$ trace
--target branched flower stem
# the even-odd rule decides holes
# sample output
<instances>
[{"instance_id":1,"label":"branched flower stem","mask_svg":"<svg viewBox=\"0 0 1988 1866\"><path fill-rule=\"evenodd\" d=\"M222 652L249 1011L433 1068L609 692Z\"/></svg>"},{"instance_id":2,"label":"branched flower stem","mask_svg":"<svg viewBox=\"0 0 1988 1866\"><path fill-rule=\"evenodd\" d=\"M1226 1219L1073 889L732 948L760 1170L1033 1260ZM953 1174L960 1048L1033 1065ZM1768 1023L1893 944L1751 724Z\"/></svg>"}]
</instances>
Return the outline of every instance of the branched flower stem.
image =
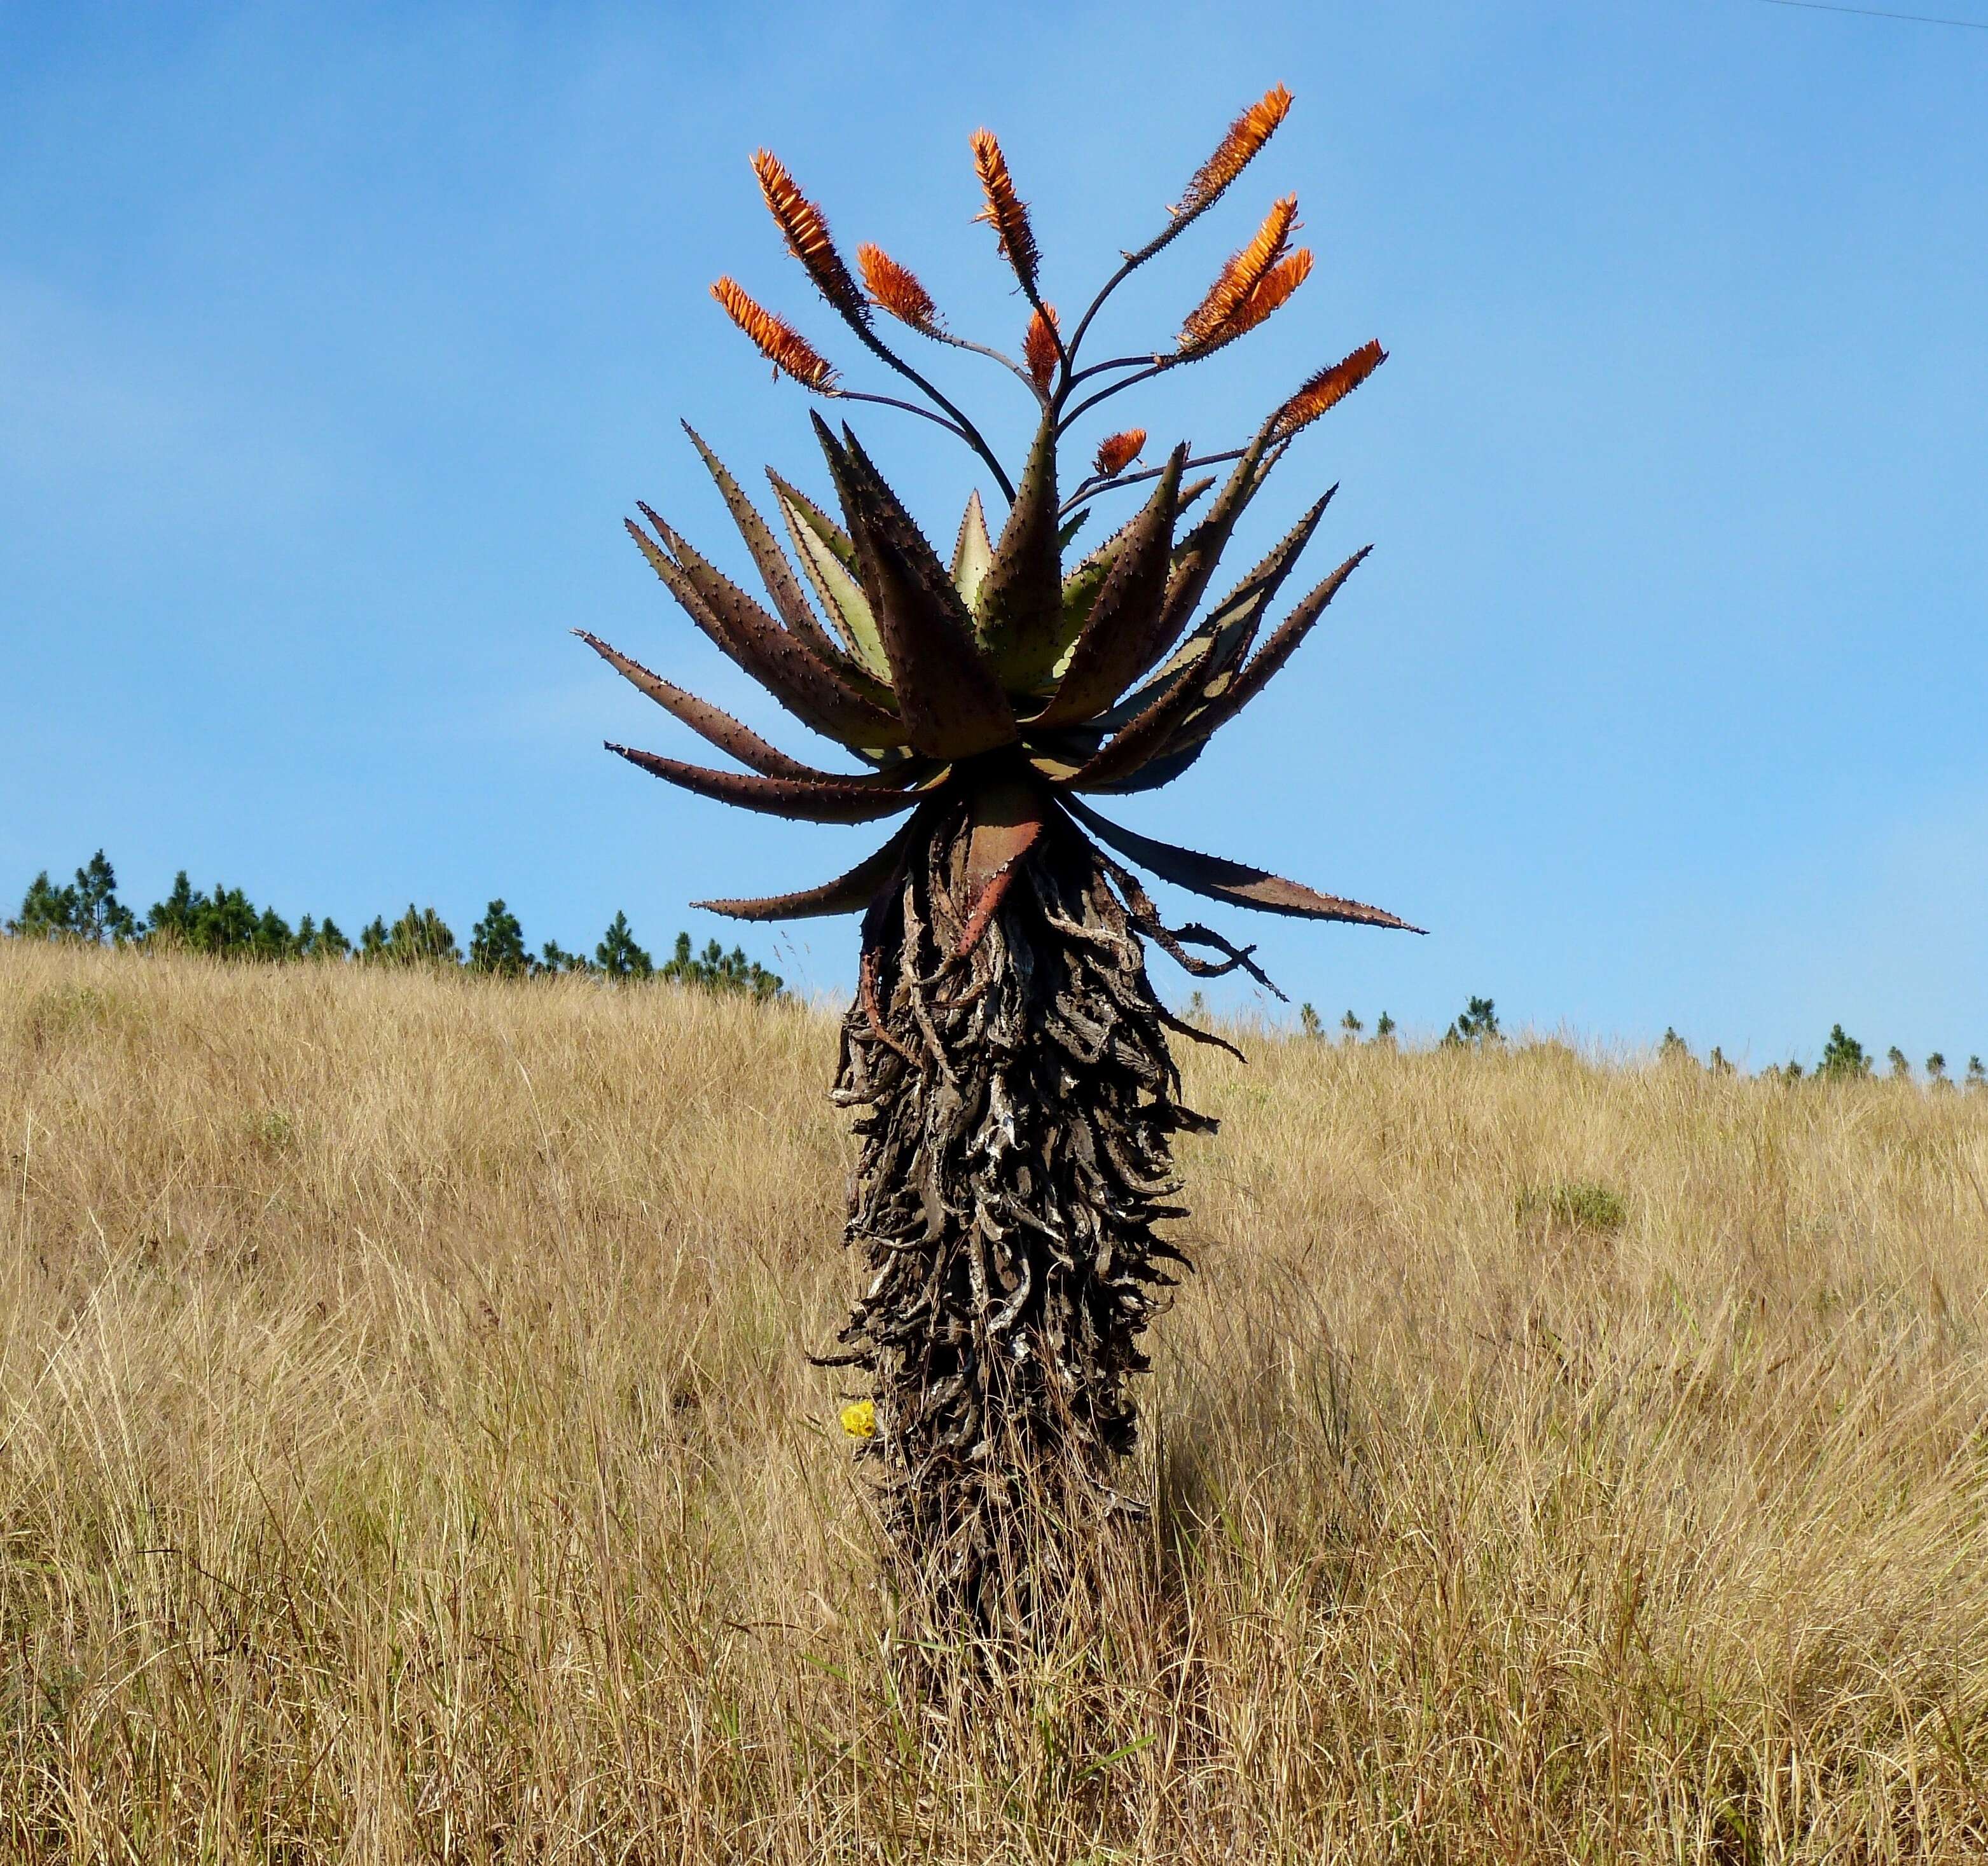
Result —
<instances>
[{"instance_id":1,"label":"branched flower stem","mask_svg":"<svg viewBox=\"0 0 1988 1866\"><path fill-rule=\"evenodd\" d=\"M866 392L838 389L827 392L833 399L868 403L899 410L927 420L972 446L974 443L968 434L958 424L928 408L904 399Z\"/></svg>"},{"instance_id":2,"label":"branched flower stem","mask_svg":"<svg viewBox=\"0 0 1988 1866\"><path fill-rule=\"evenodd\" d=\"M1164 466L1102 478L1094 475L1079 485L1059 507L1058 519L1064 518L1075 505L1103 494L1161 477L1167 469ZM1182 471L1238 460L1248 451L1246 447L1239 447L1190 458L1182 463Z\"/></svg>"},{"instance_id":3,"label":"branched flower stem","mask_svg":"<svg viewBox=\"0 0 1988 1866\"><path fill-rule=\"evenodd\" d=\"M1016 494L1013 482L982 434L967 415L925 377L885 345L862 316L837 307L844 319L857 336L881 360L915 385L952 420L959 436L989 468L1006 499L1012 503Z\"/></svg>"}]
</instances>

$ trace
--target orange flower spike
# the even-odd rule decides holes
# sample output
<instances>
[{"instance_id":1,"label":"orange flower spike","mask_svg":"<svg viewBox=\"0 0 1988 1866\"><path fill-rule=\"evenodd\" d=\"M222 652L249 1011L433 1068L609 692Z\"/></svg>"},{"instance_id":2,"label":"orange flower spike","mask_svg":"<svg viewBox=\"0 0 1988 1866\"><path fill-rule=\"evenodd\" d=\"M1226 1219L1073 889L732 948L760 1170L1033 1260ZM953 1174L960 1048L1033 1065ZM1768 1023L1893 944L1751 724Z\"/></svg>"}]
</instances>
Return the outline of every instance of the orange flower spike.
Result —
<instances>
[{"instance_id":1,"label":"orange flower spike","mask_svg":"<svg viewBox=\"0 0 1988 1866\"><path fill-rule=\"evenodd\" d=\"M1182 348L1196 348L1215 339L1272 269L1284 257L1290 233L1297 225L1297 198L1294 194L1276 201L1248 245L1228 259L1202 301L1183 324L1179 340Z\"/></svg>"},{"instance_id":2,"label":"orange flower spike","mask_svg":"<svg viewBox=\"0 0 1988 1866\"><path fill-rule=\"evenodd\" d=\"M970 141L986 205L975 219L991 225L997 232L1001 252L1014 269L1025 290L1033 295L1040 259L1024 202L1020 201L1001 147L992 132L983 128L974 132Z\"/></svg>"},{"instance_id":3,"label":"orange flower spike","mask_svg":"<svg viewBox=\"0 0 1988 1866\"><path fill-rule=\"evenodd\" d=\"M761 306L729 276L722 278L712 286L712 293L734 322L774 366L776 375L784 372L807 388L832 394L837 374L832 366L793 327Z\"/></svg>"},{"instance_id":4,"label":"orange flower spike","mask_svg":"<svg viewBox=\"0 0 1988 1866\"><path fill-rule=\"evenodd\" d=\"M1053 305L1045 305L1032 315L1024 339L1023 352L1028 372L1038 388L1047 393L1053 378L1059 357L1057 314Z\"/></svg>"},{"instance_id":5,"label":"orange flower spike","mask_svg":"<svg viewBox=\"0 0 1988 1866\"><path fill-rule=\"evenodd\" d=\"M1293 99L1287 88L1279 83L1237 117L1212 154L1195 174L1173 213L1177 216L1203 211L1223 193L1269 140L1287 114Z\"/></svg>"},{"instance_id":6,"label":"orange flower spike","mask_svg":"<svg viewBox=\"0 0 1988 1866\"><path fill-rule=\"evenodd\" d=\"M1141 455L1147 438L1147 431L1141 428L1109 435L1100 441L1093 462L1094 475L1100 479L1116 477Z\"/></svg>"},{"instance_id":7,"label":"orange flower spike","mask_svg":"<svg viewBox=\"0 0 1988 1866\"><path fill-rule=\"evenodd\" d=\"M762 148L751 159L767 206L782 230L790 252L800 262L829 303L842 314L867 321L868 306L833 242L824 215L801 191L790 174L771 150Z\"/></svg>"},{"instance_id":8,"label":"orange flower spike","mask_svg":"<svg viewBox=\"0 0 1988 1866\"><path fill-rule=\"evenodd\" d=\"M1225 343L1243 335L1265 321L1290 298L1308 276L1314 262L1310 249L1299 249L1272 269L1220 330L1216 340Z\"/></svg>"},{"instance_id":9,"label":"orange flower spike","mask_svg":"<svg viewBox=\"0 0 1988 1866\"><path fill-rule=\"evenodd\" d=\"M1272 420L1272 438L1281 441L1290 438L1353 392L1386 360L1387 354L1377 341L1371 340L1342 360L1315 374L1282 405Z\"/></svg>"},{"instance_id":10,"label":"orange flower spike","mask_svg":"<svg viewBox=\"0 0 1988 1866\"><path fill-rule=\"evenodd\" d=\"M911 269L898 263L874 243L859 245L857 255L865 288L871 301L904 323L927 334L936 334L941 329L934 300Z\"/></svg>"}]
</instances>

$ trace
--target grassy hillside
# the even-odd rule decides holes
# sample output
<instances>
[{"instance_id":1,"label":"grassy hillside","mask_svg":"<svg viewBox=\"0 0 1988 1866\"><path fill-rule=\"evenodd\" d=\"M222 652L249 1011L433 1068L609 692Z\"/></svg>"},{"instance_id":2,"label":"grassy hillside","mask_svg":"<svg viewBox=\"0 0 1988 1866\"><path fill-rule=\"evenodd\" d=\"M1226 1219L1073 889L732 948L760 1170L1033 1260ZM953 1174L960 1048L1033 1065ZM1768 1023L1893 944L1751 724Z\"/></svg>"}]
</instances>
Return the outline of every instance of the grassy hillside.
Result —
<instances>
[{"instance_id":1,"label":"grassy hillside","mask_svg":"<svg viewBox=\"0 0 1988 1866\"><path fill-rule=\"evenodd\" d=\"M1225 1128L1185 1152L1202 1273L1160 1328L1144 1477L1163 1506L1087 1628L969 1725L899 1691L833 1375L807 1367L847 1295L837 1240L848 1141L826 1097L835 1032L821 1014L681 993L151 959L0 943L0 1857L37 1860L1963 1859L1988 1848L1988 1097L1594 1069L1557 1048L1422 1054L1253 1038L1251 1064L1188 1057L1192 1094Z\"/></svg>"}]
</instances>

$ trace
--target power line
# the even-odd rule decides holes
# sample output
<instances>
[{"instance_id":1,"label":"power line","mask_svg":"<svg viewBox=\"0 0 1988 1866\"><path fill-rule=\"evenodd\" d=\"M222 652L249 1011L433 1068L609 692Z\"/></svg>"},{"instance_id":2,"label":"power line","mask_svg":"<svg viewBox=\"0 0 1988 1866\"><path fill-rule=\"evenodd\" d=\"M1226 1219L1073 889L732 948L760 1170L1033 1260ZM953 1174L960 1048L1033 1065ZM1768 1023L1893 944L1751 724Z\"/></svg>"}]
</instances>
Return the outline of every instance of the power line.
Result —
<instances>
[{"instance_id":1,"label":"power line","mask_svg":"<svg viewBox=\"0 0 1988 1866\"><path fill-rule=\"evenodd\" d=\"M1863 16L1988 31L1988 22L1913 15L1850 5L1829 3L1829 0L1764 0L1764 3Z\"/></svg>"}]
</instances>

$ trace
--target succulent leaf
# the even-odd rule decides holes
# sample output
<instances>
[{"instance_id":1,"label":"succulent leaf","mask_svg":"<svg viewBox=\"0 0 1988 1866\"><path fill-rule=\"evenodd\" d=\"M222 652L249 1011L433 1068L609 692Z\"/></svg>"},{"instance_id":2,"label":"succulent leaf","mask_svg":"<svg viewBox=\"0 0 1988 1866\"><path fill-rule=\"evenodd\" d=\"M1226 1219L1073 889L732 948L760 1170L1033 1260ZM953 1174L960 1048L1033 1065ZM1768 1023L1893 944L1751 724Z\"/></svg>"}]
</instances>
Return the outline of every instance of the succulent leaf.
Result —
<instances>
[{"instance_id":1,"label":"succulent leaf","mask_svg":"<svg viewBox=\"0 0 1988 1866\"><path fill-rule=\"evenodd\" d=\"M706 635L785 705L816 729L846 743L884 745L905 743L904 728L895 716L857 695L799 640L786 631L753 600L695 552L645 505L641 506L668 549L660 549L631 522L627 528L655 571Z\"/></svg>"},{"instance_id":2,"label":"succulent leaf","mask_svg":"<svg viewBox=\"0 0 1988 1866\"><path fill-rule=\"evenodd\" d=\"M1047 799L1041 786L1023 779L1003 778L980 785L972 793L969 806L972 827L969 840L965 877L971 906L956 951L960 957L971 952L1004 896L1020 861L1041 837L1047 816Z\"/></svg>"},{"instance_id":3,"label":"succulent leaf","mask_svg":"<svg viewBox=\"0 0 1988 1866\"><path fill-rule=\"evenodd\" d=\"M1179 668L1199 653L1200 643L1212 641L1215 648L1199 676L1205 688L1247 651L1263 614L1310 540L1324 510L1336 492L1337 486L1328 490L1256 567L1211 610L1205 619L1181 642L1153 680L1104 715L1100 722L1114 730L1150 705Z\"/></svg>"},{"instance_id":4,"label":"succulent leaf","mask_svg":"<svg viewBox=\"0 0 1988 1866\"><path fill-rule=\"evenodd\" d=\"M1166 624L1160 632L1165 644L1170 645L1183 630L1204 593L1241 514L1268 474L1263 460L1270 439L1266 428L1259 432L1236 464L1209 513L1182 542L1165 599Z\"/></svg>"},{"instance_id":5,"label":"succulent leaf","mask_svg":"<svg viewBox=\"0 0 1988 1866\"><path fill-rule=\"evenodd\" d=\"M993 548L978 489L970 494L958 534L952 567L952 579L969 611L972 610L993 559Z\"/></svg>"},{"instance_id":6,"label":"succulent leaf","mask_svg":"<svg viewBox=\"0 0 1988 1866\"><path fill-rule=\"evenodd\" d=\"M1063 579L1062 609L1058 626L1057 657L1051 671L1051 679L1060 681L1067 670L1073 651L1125 539L1137 521L1136 517L1120 527L1070 572ZM1175 522L1215 482L1205 477L1182 488L1175 503ZM1067 546L1075 519L1065 526L1063 541ZM1077 518L1087 516L1088 509Z\"/></svg>"},{"instance_id":7,"label":"succulent leaf","mask_svg":"<svg viewBox=\"0 0 1988 1866\"><path fill-rule=\"evenodd\" d=\"M891 668L892 688L910 743L927 756L948 759L965 756L1013 742L1017 735L1013 708L972 638L971 617L949 575L916 525L847 429L840 444L818 421L819 436L830 461Z\"/></svg>"},{"instance_id":8,"label":"succulent leaf","mask_svg":"<svg viewBox=\"0 0 1988 1866\"><path fill-rule=\"evenodd\" d=\"M715 482L783 622L823 660L840 673L844 653L822 627L793 570L762 517L744 495L735 479L687 421L681 424Z\"/></svg>"},{"instance_id":9,"label":"succulent leaf","mask_svg":"<svg viewBox=\"0 0 1988 1866\"><path fill-rule=\"evenodd\" d=\"M694 731L754 771L769 776L804 780L821 775L770 745L729 714L671 683L587 631L573 632L640 691Z\"/></svg>"},{"instance_id":10,"label":"succulent leaf","mask_svg":"<svg viewBox=\"0 0 1988 1866\"><path fill-rule=\"evenodd\" d=\"M1212 732L1246 707L1284 665L1353 572L1371 552L1371 545L1354 553L1310 591L1273 633L1256 656L1241 668L1234 681L1202 723L1204 735Z\"/></svg>"},{"instance_id":11,"label":"succulent leaf","mask_svg":"<svg viewBox=\"0 0 1988 1866\"><path fill-rule=\"evenodd\" d=\"M804 781L707 769L609 742L607 749L654 775L698 794L737 806L800 821L850 823L869 820L914 806L918 794L892 787L874 777L837 778L825 773Z\"/></svg>"},{"instance_id":12,"label":"succulent leaf","mask_svg":"<svg viewBox=\"0 0 1988 1866\"><path fill-rule=\"evenodd\" d=\"M1009 691L1027 692L1048 674L1058 656L1057 627L1062 607L1054 416L1044 414L975 608L977 633Z\"/></svg>"},{"instance_id":13,"label":"succulent leaf","mask_svg":"<svg viewBox=\"0 0 1988 1866\"><path fill-rule=\"evenodd\" d=\"M1208 746L1206 738L1192 738L1185 744L1177 744L1158 756L1151 758L1128 776L1112 783L1087 783L1083 787L1087 794L1128 795L1161 788L1179 778L1200 758Z\"/></svg>"},{"instance_id":14,"label":"succulent leaf","mask_svg":"<svg viewBox=\"0 0 1988 1866\"><path fill-rule=\"evenodd\" d=\"M1192 711L1203 705L1203 681L1207 664L1215 649L1212 636L1202 638L1195 651L1189 654L1162 690L1074 775L1072 786L1081 789L1105 786L1131 776L1168 748L1173 735Z\"/></svg>"},{"instance_id":15,"label":"succulent leaf","mask_svg":"<svg viewBox=\"0 0 1988 1866\"><path fill-rule=\"evenodd\" d=\"M1107 705L1157 657L1155 637L1165 613L1173 526L1186 445L1175 448L1150 500L1127 531L1070 657L1069 664L1040 722L1046 726L1076 722Z\"/></svg>"},{"instance_id":16,"label":"succulent leaf","mask_svg":"<svg viewBox=\"0 0 1988 1866\"><path fill-rule=\"evenodd\" d=\"M864 911L890 879L918 826L915 816L882 847L844 874L819 886L779 896L752 898L720 899L691 903L694 906L742 919L756 921L793 920Z\"/></svg>"},{"instance_id":17,"label":"succulent leaf","mask_svg":"<svg viewBox=\"0 0 1988 1866\"><path fill-rule=\"evenodd\" d=\"M888 665L871 610L854 572L854 549L842 530L817 506L769 468L769 473L800 565L823 607L857 662L874 679L888 681Z\"/></svg>"},{"instance_id":18,"label":"succulent leaf","mask_svg":"<svg viewBox=\"0 0 1988 1866\"><path fill-rule=\"evenodd\" d=\"M1156 876L1202 895L1257 911L1297 917L1341 921L1422 932L1391 913L1347 899L1326 894L1245 864L1203 854L1146 837L1113 823L1074 797L1064 796L1063 806L1109 846Z\"/></svg>"}]
</instances>

